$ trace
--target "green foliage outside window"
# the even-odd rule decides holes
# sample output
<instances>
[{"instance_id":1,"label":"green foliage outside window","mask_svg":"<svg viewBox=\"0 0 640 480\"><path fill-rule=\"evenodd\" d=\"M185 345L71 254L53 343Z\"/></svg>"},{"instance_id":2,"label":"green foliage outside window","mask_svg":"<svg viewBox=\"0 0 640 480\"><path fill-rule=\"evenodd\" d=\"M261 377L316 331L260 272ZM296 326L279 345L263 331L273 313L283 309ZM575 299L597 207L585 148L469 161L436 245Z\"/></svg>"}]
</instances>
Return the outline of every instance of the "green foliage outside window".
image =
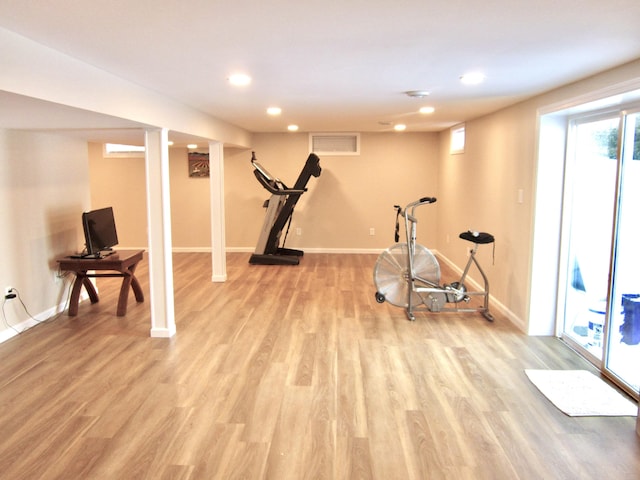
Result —
<instances>
[{"instance_id":1,"label":"green foliage outside window","mask_svg":"<svg viewBox=\"0 0 640 480\"><path fill-rule=\"evenodd\" d=\"M602 132L600 139L602 146L606 146L609 158L614 159L618 158L617 157L618 128L614 128L606 132ZM636 120L633 153L633 160L640 160L640 122Z\"/></svg>"}]
</instances>

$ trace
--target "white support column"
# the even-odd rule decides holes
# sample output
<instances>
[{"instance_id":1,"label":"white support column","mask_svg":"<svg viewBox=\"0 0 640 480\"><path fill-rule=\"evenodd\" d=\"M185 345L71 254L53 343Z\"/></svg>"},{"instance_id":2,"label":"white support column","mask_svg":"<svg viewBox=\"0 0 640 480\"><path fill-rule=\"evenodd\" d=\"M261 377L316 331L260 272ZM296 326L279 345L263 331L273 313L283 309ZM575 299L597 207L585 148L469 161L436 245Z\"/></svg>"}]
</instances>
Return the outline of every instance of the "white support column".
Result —
<instances>
[{"instance_id":1,"label":"white support column","mask_svg":"<svg viewBox=\"0 0 640 480\"><path fill-rule=\"evenodd\" d=\"M176 332L174 305L170 200L168 129L153 129L145 131L145 141L146 151L145 155L147 202L147 215L149 250L150 301L151 307L151 337L172 337Z\"/></svg>"},{"instance_id":2,"label":"white support column","mask_svg":"<svg viewBox=\"0 0 640 480\"><path fill-rule=\"evenodd\" d=\"M212 254L212 282L223 282L227 280L226 265L225 219L224 184L224 155L223 144L219 142L209 142L210 181L211 230Z\"/></svg>"}]
</instances>

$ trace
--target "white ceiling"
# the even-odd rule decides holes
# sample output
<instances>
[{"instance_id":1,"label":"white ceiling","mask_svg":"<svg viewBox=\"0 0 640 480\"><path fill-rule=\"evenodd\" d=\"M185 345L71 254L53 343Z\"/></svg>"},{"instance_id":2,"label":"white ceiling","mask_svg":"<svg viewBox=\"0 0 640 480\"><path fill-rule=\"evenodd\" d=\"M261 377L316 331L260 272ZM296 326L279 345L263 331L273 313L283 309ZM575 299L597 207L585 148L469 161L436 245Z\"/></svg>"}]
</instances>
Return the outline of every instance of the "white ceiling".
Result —
<instances>
[{"instance_id":1,"label":"white ceiling","mask_svg":"<svg viewBox=\"0 0 640 480\"><path fill-rule=\"evenodd\" d=\"M0 0L0 26L253 132L284 132L288 123L299 124L301 131L389 131L393 123L407 123L407 131L436 131L640 57L640 0L443 0L268 0ZM476 69L488 77L483 85L465 88L458 80L461 74ZM247 72L254 80L245 88L232 88L226 78L233 72ZM402 92L423 89L432 93L425 99L410 98ZM267 117L265 109L274 104L284 109L281 117ZM101 128L128 128L132 126L105 118ZM436 113L426 116L416 112L423 105L435 106Z\"/></svg>"}]
</instances>

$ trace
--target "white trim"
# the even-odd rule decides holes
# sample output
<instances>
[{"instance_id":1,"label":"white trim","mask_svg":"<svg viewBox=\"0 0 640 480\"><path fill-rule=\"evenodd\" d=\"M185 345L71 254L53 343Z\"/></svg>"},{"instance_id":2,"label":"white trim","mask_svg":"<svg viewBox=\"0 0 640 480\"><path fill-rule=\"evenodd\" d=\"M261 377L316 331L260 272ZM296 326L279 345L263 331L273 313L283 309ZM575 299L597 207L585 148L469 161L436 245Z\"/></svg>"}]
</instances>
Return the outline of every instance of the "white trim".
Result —
<instances>
[{"instance_id":1,"label":"white trim","mask_svg":"<svg viewBox=\"0 0 640 480\"><path fill-rule=\"evenodd\" d=\"M193 247L172 247L172 253L211 253L212 249L211 246L195 246ZM120 244L116 250L147 250L149 249L148 245L142 246L120 246Z\"/></svg>"},{"instance_id":2,"label":"white trim","mask_svg":"<svg viewBox=\"0 0 640 480\"><path fill-rule=\"evenodd\" d=\"M313 247L308 248L302 247L295 247L307 253L320 253L343 254L379 254L388 247L372 248L335 248ZM172 249L173 253L211 253L212 250L210 246L203 246L201 247L175 247ZM253 246L246 246L244 247L225 247L225 253L254 253L255 247ZM148 247L122 247L123 250L136 249L134 248L145 249ZM437 250L429 249L435 254L437 254Z\"/></svg>"},{"instance_id":3,"label":"white trim","mask_svg":"<svg viewBox=\"0 0 640 480\"><path fill-rule=\"evenodd\" d=\"M146 151L145 158L147 209L147 216L149 251L148 257L151 322L151 336L171 336L176 333L173 275L169 170L168 129L149 129L145 131L145 139Z\"/></svg>"},{"instance_id":4,"label":"white trim","mask_svg":"<svg viewBox=\"0 0 640 480\"><path fill-rule=\"evenodd\" d=\"M592 91L567 99L549 104L538 108L538 117L561 112L565 110L569 110L575 107L631 92L640 89L640 78L633 79L618 83L593 91ZM626 103L633 100L623 98L621 103Z\"/></svg>"},{"instance_id":5,"label":"white trim","mask_svg":"<svg viewBox=\"0 0 640 480\"><path fill-rule=\"evenodd\" d=\"M225 250L226 243L225 236L225 200L224 177L224 151L223 144L219 142L209 142L210 174L210 207L211 225L212 281L222 282L227 280Z\"/></svg>"},{"instance_id":6,"label":"white trim","mask_svg":"<svg viewBox=\"0 0 640 480\"><path fill-rule=\"evenodd\" d=\"M176 332L175 327L171 329L172 328L161 328L153 327L150 331L150 337L157 338L170 338L174 336Z\"/></svg>"},{"instance_id":7,"label":"white trim","mask_svg":"<svg viewBox=\"0 0 640 480\"><path fill-rule=\"evenodd\" d=\"M335 254L380 254L385 248L375 249L349 248L308 248L300 247L306 253L312 253Z\"/></svg>"},{"instance_id":8,"label":"white trim","mask_svg":"<svg viewBox=\"0 0 640 480\"><path fill-rule=\"evenodd\" d=\"M46 321L51 317L58 314L64 313L57 309L64 308L66 302L56 307L52 307L37 315L33 318L28 318L17 324L9 326L4 330L0 332L0 344L16 336L37 325Z\"/></svg>"},{"instance_id":9,"label":"white trim","mask_svg":"<svg viewBox=\"0 0 640 480\"><path fill-rule=\"evenodd\" d=\"M68 308L70 293L64 301L37 314L32 318L28 318L14 325L9 326L4 330L0 331L0 344L16 336L37 325L53 320L55 317L65 315L65 312ZM84 289L81 293L79 301L82 302L90 298Z\"/></svg>"},{"instance_id":10,"label":"white trim","mask_svg":"<svg viewBox=\"0 0 640 480\"><path fill-rule=\"evenodd\" d=\"M324 248L318 247L314 248L296 247L306 253L318 253L341 254L380 254L385 248L368 249L354 248ZM253 253L256 247L226 247L226 253Z\"/></svg>"},{"instance_id":11,"label":"white trim","mask_svg":"<svg viewBox=\"0 0 640 480\"><path fill-rule=\"evenodd\" d=\"M491 294L489 296L489 306L491 311L498 311L503 315L517 328L521 331L526 333L527 326L525 320L519 317L500 302ZM460 275L464 272L458 266L454 264L446 257L438 255L438 260L444 263L455 272ZM467 282L480 292L484 287L479 285L474 279L467 275Z\"/></svg>"},{"instance_id":12,"label":"white trim","mask_svg":"<svg viewBox=\"0 0 640 480\"><path fill-rule=\"evenodd\" d=\"M213 249L209 246L205 247L175 247L172 249L173 253L211 253Z\"/></svg>"},{"instance_id":13,"label":"white trim","mask_svg":"<svg viewBox=\"0 0 640 480\"><path fill-rule=\"evenodd\" d=\"M255 249L255 247L226 247L226 249L225 249L227 253L253 253Z\"/></svg>"},{"instance_id":14,"label":"white trim","mask_svg":"<svg viewBox=\"0 0 640 480\"><path fill-rule=\"evenodd\" d=\"M560 241L562 230L560 218L564 209L550 208L550 204L561 205L563 201L566 129L568 128L566 120L570 115L580 112L588 112L587 106L594 110L634 101L636 95L640 94L640 77L608 86L557 102L542 106L537 109L537 131L535 159L532 242L532 251L530 259L530 283L527 313L527 324L526 333L530 335L559 335L560 329L557 320L558 303L562 298L558 293L559 287ZM562 180L550 189L549 178Z\"/></svg>"}]
</instances>

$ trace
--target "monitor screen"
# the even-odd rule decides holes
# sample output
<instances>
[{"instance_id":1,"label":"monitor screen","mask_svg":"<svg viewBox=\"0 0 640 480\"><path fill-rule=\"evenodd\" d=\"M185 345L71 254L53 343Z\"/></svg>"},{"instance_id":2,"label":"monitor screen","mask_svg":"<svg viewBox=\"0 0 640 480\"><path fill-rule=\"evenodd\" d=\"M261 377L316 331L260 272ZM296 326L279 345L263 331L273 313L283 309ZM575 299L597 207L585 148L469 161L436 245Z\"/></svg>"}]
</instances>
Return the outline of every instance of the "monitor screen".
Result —
<instances>
[{"instance_id":1,"label":"monitor screen","mask_svg":"<svg viewBox=\"0 0 640 480\"><path fill-rule=\"evenodd\" d=\"M105 251L118 244L117 232L112 207L108 207L83 213L82 219L87 255L99 256L101 251Z\"/></svg>"}]
</instances>

